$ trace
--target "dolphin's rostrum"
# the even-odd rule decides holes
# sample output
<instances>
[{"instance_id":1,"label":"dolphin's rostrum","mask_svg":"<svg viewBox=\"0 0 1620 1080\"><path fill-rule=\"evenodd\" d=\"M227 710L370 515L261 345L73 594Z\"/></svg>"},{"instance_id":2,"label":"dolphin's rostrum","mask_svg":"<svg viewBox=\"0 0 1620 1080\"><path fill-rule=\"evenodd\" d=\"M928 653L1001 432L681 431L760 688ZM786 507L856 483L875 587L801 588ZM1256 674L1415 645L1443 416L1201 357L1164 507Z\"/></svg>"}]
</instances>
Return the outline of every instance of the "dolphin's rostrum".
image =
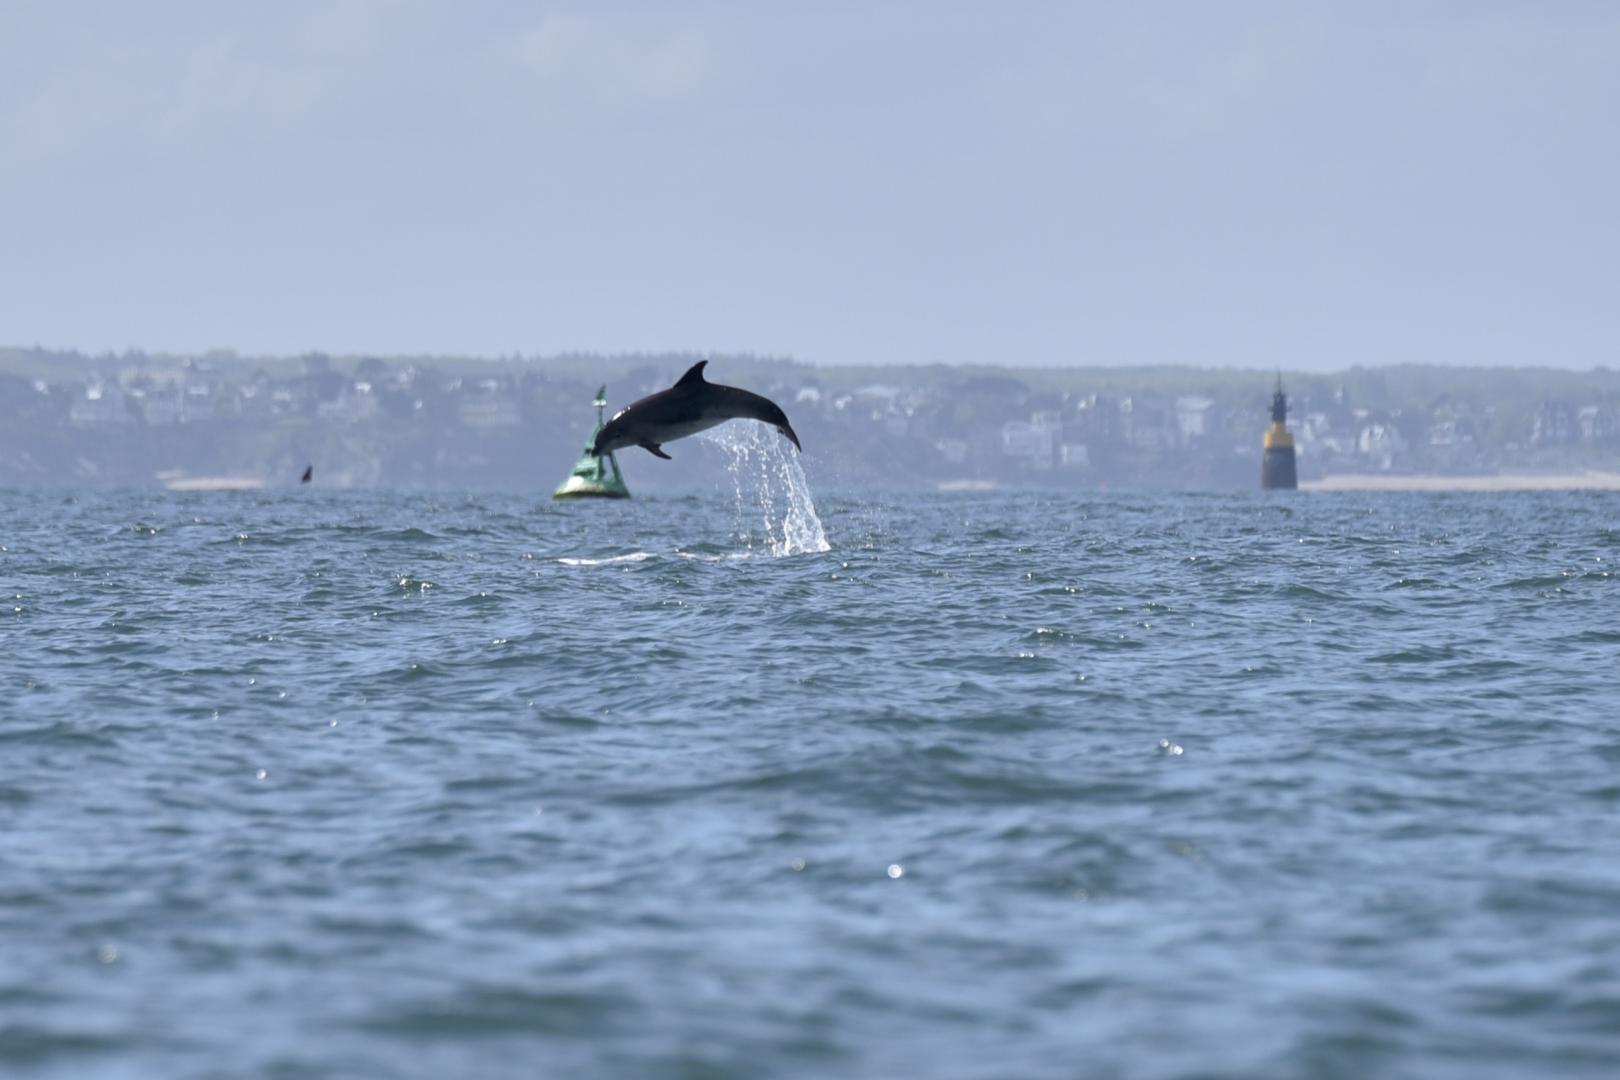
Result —
<instances>
[{"instance_id":1,"label":"dolphin's rostrum","mask_svg":"<svg viewBox=\"0 0 1620 1080\"><path fill-rule=\"evenodd\" d=\"M773 426L802 450L797 437L782 410L767 398L742 389L707 382L702 375L707 361L698 361L671 387L641 399L615 414L597 435L591 452L599 456L618 449L639 446L659 457L669 459L662 449L663 443L697 433L734 418L756 419Z\"/></svg>"}]
</instances>

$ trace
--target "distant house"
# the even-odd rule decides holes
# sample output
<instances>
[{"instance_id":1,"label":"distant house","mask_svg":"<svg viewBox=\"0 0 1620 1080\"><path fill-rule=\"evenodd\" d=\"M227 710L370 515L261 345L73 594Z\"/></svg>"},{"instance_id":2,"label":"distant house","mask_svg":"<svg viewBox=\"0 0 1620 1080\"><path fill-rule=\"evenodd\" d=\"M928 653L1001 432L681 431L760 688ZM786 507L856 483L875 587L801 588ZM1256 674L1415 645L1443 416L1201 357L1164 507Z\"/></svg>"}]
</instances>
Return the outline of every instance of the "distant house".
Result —
<instances>
[{"instance_id":1,"label":"distant house","mask_svg":"<svg viewBox=\"0 0 1620 1080\"><path fill-rule=\"evenodd\" d=\"M1363 427L1358 435L1357 448L1359 454L1370 460L1370 464L1382 471L1390 471L1398 459L1404 456L1407 448L1405 440L1391 424L1373 423Z\"/></svg>"},{"instance_id":2,"label":"distant house","mask_svg":"<svg viewBox=\"0 0 1620 1080\"><path fill-rule=\"evenodd\" d=\"M1138 449L1153 450L1173 447L1178 443L1180 430L1174 417L1166 409L1151 403L1143 397L1126 397L1121 400L1118 408L1121 433L1126 443Z\"/></svg>"},{"instance_id":3,"label":"distant house","mask_svg":"<svg viewBox=\"0 0 1620 1080\"><path fill-rule=\"evenodd\" d=\"M1076 442L1082 441L1089 446L1107 446L1119 438L1120 425L1118 404L1105 397L1093 393L1079 398L1069 419L1066 429L1066 435Z\"/></svg>"},{"instance_id":4,"label":"distant house","mask_svg":"<svg viewBox=\"0 0 1620 1080\"><path fill-rule=\"evenodd\" d=\"M69 410L69 420L75 427L86 428L118 427L130 423L132 418L123 390L116 384L94 381L85 386L83 394L74 400Z\"/></svg>"},{"instance_id":5,"label":"distant house","mask_svg":"<svg viewBox=\"0 0 1620 1080\"><path fill-rule=\"evenodd\" d=\"M204 384L192 384L185 388L183 399L183 414L186 422L206 421L214 418L216 414L215 402L209 387Z\"/></svg>"},{"instance_id":6,"label":"distant house","mask_svg":"<svg viewBox=\"0 0 1620 1080\"><path fill-rule=\"evenodd\" d=\"M375 418L381 409L378 398L369 382L356 381L344 387L335 399L317 404L317 416L330 422L349 424L361 423Z\"/></svg>"},{"instance_id":7,"label":"distant house","mask_svg":"<svg viewBox=\"0 0 1620 1080\"><path fill-rule=\"evenodd\" d=\"M521 413L516 395L502 392L500 384L496 379L483 379L469 388L463 388L457 406L458 421L463 426L478 429L504 428L517 426L521 421Z\"/></svg>"},{"instance_id":8,"label":"distant house","mask_svg":"<svg viewBox=\"0 0 1620 1080\"><path fill-rule=\"evenodd\" d=\"M282 386L271 391L270 411L273 416L303 415L307 407L307 397L300 388Z\"/></svg>"},{"instance_id":9,"label":"distant house","mask_svg":"<svg viewBox=\"0 0 1620 1080\"><path fill-rule=\"evenodd\" d=\"M1572 405L1564 402L1547 401L1542 403L1533 420L1530 442L1534 446L1568 445L1575 442L1579 431L1576 411Z\"/></svg>"},{"instance_id":10,"label":"distant house","mask_svg":"<svg viewBox=\"0 0 1620 1080\"><path fill-rule=\"evenodd\" d=\"M1212 399L1201 396L1180 396L1175 399L1175 416L1178 429L1183 443L1205 436L1208 432L1207 416L1215 403Z\"/></svg>"},{"instance_id":11,"label":"distant house","mask_svg":"<svg viewBox=\"0 0 1620 1080\"><path fill-rule=\"evenodd\" d=\"M1038 471L1049 471L1053 469L1057 458L1057 448L1059 444L1060 426L1054 413L1035 413L1029 421L1009 421L1002 426L1001 435L1002 451L1004 455L1018 460L1022 466Z\"/></svg>"},{"instance_id":12,"label":"distant house","mask_svg":"<svg viewBox=\"0 0 1620 1080\"><path fill-rule=\"evenodd\" d=\"M1617 436L1617 425L1614 411L1608 406L1594 404L1582 407L1577 413L1576 424L1580 440L1584 443L1606 443L1611 441Z\"/></svg>"},{"instance_id":13,"label":"distant house","mask_svg":"<svg viewBox=\"0 0 1620 1080\"><path fill-rule=\"evenodd\" d=\"M170 382L153 385L143 391L140 400L140 405L143 418L148 426L167 426L180 423L183 418L183 404L177 383Z\"/></svg>"}]
</instances>

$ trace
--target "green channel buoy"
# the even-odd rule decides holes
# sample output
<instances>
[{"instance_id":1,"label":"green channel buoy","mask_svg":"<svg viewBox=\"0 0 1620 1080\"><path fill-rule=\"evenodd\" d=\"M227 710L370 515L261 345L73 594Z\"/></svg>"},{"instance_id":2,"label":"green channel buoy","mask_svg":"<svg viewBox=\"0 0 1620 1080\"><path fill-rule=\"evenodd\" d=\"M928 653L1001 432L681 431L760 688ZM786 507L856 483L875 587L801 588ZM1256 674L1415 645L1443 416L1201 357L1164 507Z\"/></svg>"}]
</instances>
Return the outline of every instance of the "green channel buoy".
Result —
<instances>
[{"instance_id":1,"label":"green channel buoy","mask_svg":"<svg viewBox=\"0 0 1620 1080\"><path fill-rule=\"evenodd\" d=\"M582 454L575 464L571 473L554 492L553 499L590 498L629 498L630 494L621 475L615 456L611 451L602 457L592 451L597 435L604 425L603 412L607 404L604 385L598 390L594 403L598 413L596 422L585 442Z\"/></svg>"}]
</instances>

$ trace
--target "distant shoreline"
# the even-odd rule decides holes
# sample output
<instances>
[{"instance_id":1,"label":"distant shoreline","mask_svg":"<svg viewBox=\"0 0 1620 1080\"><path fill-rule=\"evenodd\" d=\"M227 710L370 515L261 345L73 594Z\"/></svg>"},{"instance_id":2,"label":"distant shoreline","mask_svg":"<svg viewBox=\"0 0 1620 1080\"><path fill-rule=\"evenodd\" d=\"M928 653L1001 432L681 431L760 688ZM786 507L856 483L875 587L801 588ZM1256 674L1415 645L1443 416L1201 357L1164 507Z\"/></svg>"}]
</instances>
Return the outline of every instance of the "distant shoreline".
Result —
<instances>
[{"instance_id":1,"label":"distant shoreline","mask_svg":"<svg viewBox=\"0 0 1620 1080\"><path fill-rule=\"evenodd\" d=\"M1487 492L1591 490L1620 491L1620 472L1585 470L1579 472L1560 474L1449 475L1418 474L1344 473L1299 483L1300 489L1318 491L1412 491L1431 492L1454 491Z\"/></svg>"}]
</instances>

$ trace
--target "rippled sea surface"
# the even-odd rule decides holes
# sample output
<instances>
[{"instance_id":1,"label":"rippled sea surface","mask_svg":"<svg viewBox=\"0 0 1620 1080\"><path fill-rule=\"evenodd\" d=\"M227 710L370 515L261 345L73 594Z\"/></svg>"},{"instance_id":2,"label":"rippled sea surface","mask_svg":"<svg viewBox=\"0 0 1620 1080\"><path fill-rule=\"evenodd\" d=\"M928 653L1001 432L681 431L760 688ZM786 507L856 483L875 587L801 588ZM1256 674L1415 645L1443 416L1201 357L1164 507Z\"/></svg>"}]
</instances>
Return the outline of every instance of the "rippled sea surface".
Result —
<instances>
[{"instance_id":1,"label":"rippled sea surface","mask_svg":"<svg viewBox=\"0 0 1620 1080\"><path fill-rule=\"evenodd\" d=\"M1613 495L820 495L828 551L789 555L753 502L728 495L558 506L542 496L353 494L311 490L244 494L0 494L0 1073L10 1076L285 1077L1492 1077L1620 1075L1620 502Z\"/></svg>"}]
</instances>

